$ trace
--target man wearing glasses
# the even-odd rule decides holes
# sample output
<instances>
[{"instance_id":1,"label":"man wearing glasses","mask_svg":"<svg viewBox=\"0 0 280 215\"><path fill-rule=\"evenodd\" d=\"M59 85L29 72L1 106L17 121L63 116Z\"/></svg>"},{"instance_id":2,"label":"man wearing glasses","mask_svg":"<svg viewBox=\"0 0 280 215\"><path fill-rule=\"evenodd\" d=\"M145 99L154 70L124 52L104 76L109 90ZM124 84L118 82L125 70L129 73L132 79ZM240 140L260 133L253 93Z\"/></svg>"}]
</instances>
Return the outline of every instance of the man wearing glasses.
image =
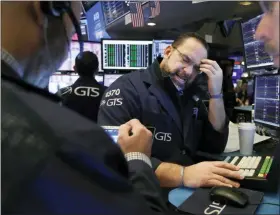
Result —
<instances>
[{"instance_id":1,"label":"man wearing glasses","mask_svg":"<svg viewBox=\"0 0 280 215\"><path fill-rule=\"evenodd\" d=\"M197 163L196 154L198 150L210 153L220 153L224 151L228 136L228 120L226 116L222 92L223 73L217 62L207 59L208 53L208 46L205 40L195 33L188 33L182 35L175 40L172 45L166 48L162 62L155 61L147 70L133 72L120 78L110 86L104 94L99 113L98 124L117 126L131 119L138 118L143 125L155 127L152 151L152 163L153 167L162 187L176 187L180 186L193 187L222 186L239 187L238 180L242 179L236 166L223 162L205 162ZM209 100L209 108L207 109L202 100ZM114 99L120 102L113 105L107 102ZM111 93L119 91L118 96Z\"/></svg>"}]
</instances>

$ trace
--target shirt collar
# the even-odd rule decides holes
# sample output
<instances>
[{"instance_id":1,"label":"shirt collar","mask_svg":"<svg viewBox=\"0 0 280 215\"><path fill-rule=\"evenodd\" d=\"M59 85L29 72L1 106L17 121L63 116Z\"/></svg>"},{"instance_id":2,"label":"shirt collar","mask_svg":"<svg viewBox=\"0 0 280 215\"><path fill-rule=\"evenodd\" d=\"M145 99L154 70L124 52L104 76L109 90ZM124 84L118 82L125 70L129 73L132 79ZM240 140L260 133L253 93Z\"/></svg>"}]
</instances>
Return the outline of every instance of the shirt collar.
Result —
<instances>
[{"instance_id":1,"label":"shirt collar","mask_svg":"<svg viewBox=\"0 0 280 215\"><path fill-rule=\"evenodd\" d=\"M14 57L7 51L3 48L1 48L1 60L3 61L15 71L20 78L24 77L23 76L23 71L22 67Z\"/></svg>"}]
</instances>

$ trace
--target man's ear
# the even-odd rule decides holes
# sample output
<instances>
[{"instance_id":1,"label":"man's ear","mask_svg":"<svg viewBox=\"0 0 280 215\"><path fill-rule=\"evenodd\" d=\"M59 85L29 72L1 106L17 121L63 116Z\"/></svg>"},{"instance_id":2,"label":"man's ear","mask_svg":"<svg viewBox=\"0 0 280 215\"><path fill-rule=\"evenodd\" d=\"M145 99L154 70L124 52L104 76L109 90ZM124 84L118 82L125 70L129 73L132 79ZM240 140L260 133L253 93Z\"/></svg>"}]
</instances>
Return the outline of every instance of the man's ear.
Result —
<instances>
[{"instance_id":1,"label":"man's ear","mask_svg":"<svg viewBox=\"0 0 280 215\"><path fill-rule=\"evenodd\" d=\"M170 56L173 49L171 45L169 45L169 46L165 48L164 53L163 59L164 58L168 58Z\"/></svg>"},{"instance_id":2,"label":"man's ear","mask_svg":"<svg viewBox=\"0 0 280 215\"><path fill-rule=\"evenodd\" d=\"M33 18L37 25L43 28L45 28L47 24L46 20L47 22L46 16L43 12L41 8L41 2L39 1L32 1L30 6L31 8L31 13Z\"/></svg>"}]
</instances>

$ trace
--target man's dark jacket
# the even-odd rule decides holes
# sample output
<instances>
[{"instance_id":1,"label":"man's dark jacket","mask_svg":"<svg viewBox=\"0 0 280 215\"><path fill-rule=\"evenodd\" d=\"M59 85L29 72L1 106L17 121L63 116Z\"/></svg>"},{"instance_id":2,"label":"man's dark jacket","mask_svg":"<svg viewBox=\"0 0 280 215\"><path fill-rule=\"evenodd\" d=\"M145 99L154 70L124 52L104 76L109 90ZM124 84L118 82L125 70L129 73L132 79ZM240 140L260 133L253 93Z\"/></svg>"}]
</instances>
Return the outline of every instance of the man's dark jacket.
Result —
<instances>
[{"instance_id":1,"label":"man's dark jacket","mask_svg":"<svg viewBox=\"0 0 280 215\"><path fill-rule=\"evenodd\" d=\"M166 207L160 196L159 185L153 171L147 164L140 161L132 161L127 163L120 149L106 134L102 129L88 120L69 110L59 106L54 100L58 101L53 95L25 83L19 79L14 71L2 61L1 87L2 95L1 138L2 190L1 194L2 214L97 214L103 215L110 214L137 214L141 215L148 214L166 214Z\"/></svg>"}]
</instances>

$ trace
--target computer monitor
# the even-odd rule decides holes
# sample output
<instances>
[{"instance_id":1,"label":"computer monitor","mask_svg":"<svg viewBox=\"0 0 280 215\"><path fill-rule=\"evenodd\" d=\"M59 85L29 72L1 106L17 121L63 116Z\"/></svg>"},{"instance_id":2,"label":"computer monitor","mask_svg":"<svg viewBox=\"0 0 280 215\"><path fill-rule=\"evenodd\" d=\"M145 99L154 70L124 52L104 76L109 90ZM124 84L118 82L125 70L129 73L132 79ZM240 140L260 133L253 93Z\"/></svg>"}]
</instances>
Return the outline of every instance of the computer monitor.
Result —
<instances>
[{"instance_id":1,"label":"computer monitor","mask_svg":"<svg viewBox=\"0 0 280 215\"><path fill-rule=\"evenodd\" d=\"M104 86L108 87L115 81L124 74L104 74Z\"/></svg>"},{"instance_id":2,"label":"computer monitor","mask_svg":"<svg viewBox=\"0 0 280 215\"><path fill-rule=\"evenodd\" d=\"M257 29L257 27L263 15L260 15L248 21L241 24L242 28L243 39L245 54L245 60L247 69L259 67L270 66L274 65L273 64L273 59L264 49L264 43L261 41L257 41L255 37L255 33Z\"/></svg>"},{"instance_id":3,"label":"computer monitor","mask_svg":"<svg viewBox=\"0 0 280 215\"><path fill-rule=\"evenodd\" d=\"M164 51L166 48L168 46L172 44L174 40L153 40L153 53L152 51L153 60L157 58L158 57L163 57L164 55Z\"/></svg>"},{"instance_id":4,"label":"computer monitor","mask_svg":"<svg viewBox=\"0 0 280 215\"><path fill-rule=\"evenodd\" d=\"M77 73L69 73L65 74L61 72L57 72L51 76L49 80L49 84L48 86L49 92L53 93L54 94L60 89L71 85L75 83L75 82L79 77ZM102 74L98 74L94 76L97 82L103 85L104 79Z\"/></svg>"},{"instance_id":5,"label":"computer monitor","mask_svg":"<svg viewBox=\"0 0 280 215\"><path fill-rule=\"evenodd\" d=\"M96 74L98 75L95 75L95 78L98 83L103 85L104 81L104 76L100 74Z\"/></svg>"},{"instance_id":6,"label":"computer monitor","mask_svg":"<svg viewBox=\"0 0 280 215\"><path fill-rule=\"evenodd\" d=\"M276 74L274 75L270 75L256 76L255 79L255 92L254 121L265 126L275 128L278 130L280 129L280 74Z\"/></svg>"},{"instance_id":7,"label":"computer monitor","mask_svg":"<svg viewBox=\"0 0 280 215\"><path fill-rule=\"evenodd\" d=\"M102 42L102 68L105 70L135 70L147 68L151 62L151 55L152 41L147 41L125 40L109 40L104 39Z\"/></svg>"},{"instance_id":8,"label":"computer monitor","mask_svg":"<svg viewBox=\"0 0 280 215\"><path fill-rule=\"evenodd\" d=\"M79 53L79 42L77 41L71 41L69 49L68 57L67 58L62 65L58 70L59 71L72 71L75 64L75 59L76 57ZM96 54L98 58L99 62L99 71L102 71L101 66L101 45L100 43L92 42L84 42L84 51L90 51Z\"/></svg>"},{"instance_id":9,"label":"computer monitor","mask_svg":"<svg viewBox=\"0 0 280 215\"><path fill-rule=\"evenodd\" d=\"M72 85L79 77L78 74L72 73L64 74L60 72L56 72L58 73L55 73L50 77L49 82L48 88L49 92L55 94L59 90L62 88Z\"/></svg>"}]
</instances>

